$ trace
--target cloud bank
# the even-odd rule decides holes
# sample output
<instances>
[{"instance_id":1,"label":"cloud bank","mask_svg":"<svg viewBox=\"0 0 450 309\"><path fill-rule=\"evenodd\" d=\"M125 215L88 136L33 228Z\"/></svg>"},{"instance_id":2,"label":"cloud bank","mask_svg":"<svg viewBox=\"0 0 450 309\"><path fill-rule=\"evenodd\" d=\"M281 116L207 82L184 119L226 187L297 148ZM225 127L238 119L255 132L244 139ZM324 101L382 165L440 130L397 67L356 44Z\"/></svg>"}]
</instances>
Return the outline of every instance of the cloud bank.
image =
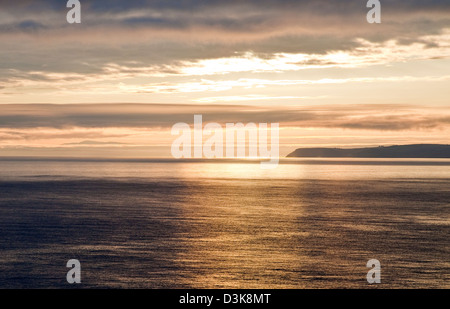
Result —
<instances>
[{"instance_id":1,"label":"cloud bank","mask_svg":"<svg viewBox=\"0 0 450 309\"><path fill-rule=\"evenodd\" d=\"M57 105L33 104L31 105L3 105L0 114L0 128L11 130L17 129L50 128L62 129L67 128L162 128L167 129L179 122L192 123L194 114L202 114L205 122L217 122L221 124L238 122L247 123L278 123L285 127L316 128L334 128L390 131L407 130L449 129L450 121L450 107L437 107L421 108L416 106L402 105L364 105L320 106L312 108L297 108L255 107L232 105L177 105L155 104L85 104Z\"/></svg>"},{"instance_id":2,"label":"cloud bank","mask_svg":"<svg viewBox=\"0 0 450 309\"><path fill-rule=\"evenodd\" d=\"M59 79L77 79L77 74L86 78L108 76L115 79L114 72L126 75L144 73L149 76L158 76L174 74L194 75L199 74L223 74L233 70L230 61L240 62L251 71L273 71L276 66L290 70L346 65L329 56L339 52L347 56L348 60L362 64L395 62L410 59L411 53L428 58L448 57L449 33L446 29L450 27L450 3L446 1L383 1L383 23L375 27L365 21L366 10L365 1L286 0L242 1L192 1L82 1L82 25L69 25L65 20L66 9L64 1L23 1L0 2L0 38L2 45L0 52L0 81L10 87L12 82L41 81L52 82L50 74L70 74ZM205 70L204 65L219 67L216 71ZM393 49L392 53L382 53L389 49Z\"/></svg>"}]
</instances>

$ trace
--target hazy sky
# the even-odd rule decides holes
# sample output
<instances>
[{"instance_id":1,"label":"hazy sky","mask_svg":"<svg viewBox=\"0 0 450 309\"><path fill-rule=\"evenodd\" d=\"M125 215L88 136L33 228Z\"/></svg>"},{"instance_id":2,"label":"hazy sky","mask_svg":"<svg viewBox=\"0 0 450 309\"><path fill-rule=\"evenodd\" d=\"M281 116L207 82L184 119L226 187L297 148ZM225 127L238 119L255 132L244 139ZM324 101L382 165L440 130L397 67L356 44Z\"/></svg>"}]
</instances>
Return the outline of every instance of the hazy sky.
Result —
<instances>
[{"instance_id":1,"label":"hazy sky","mask_svg":"<svg viewBox=\"0 0 450 309\"><path fill-rule=\"evenodd\" d=\"M367 9L365 0L278 0L238 1L228 0L92 1L82 0L82 24L67 24L66 1L0 1L0 155L129 156L134 157L169 156L172 139L170 128L179 121L192 122L194 114L204 114L204 122L278 122L281 127L281 154L284 155L298 147L319 146L355 146L418 143L447 143L450 124L450 0L410 1L382 0L382 24L368 24L366 20Z\"/></svg>"}]
</instances>

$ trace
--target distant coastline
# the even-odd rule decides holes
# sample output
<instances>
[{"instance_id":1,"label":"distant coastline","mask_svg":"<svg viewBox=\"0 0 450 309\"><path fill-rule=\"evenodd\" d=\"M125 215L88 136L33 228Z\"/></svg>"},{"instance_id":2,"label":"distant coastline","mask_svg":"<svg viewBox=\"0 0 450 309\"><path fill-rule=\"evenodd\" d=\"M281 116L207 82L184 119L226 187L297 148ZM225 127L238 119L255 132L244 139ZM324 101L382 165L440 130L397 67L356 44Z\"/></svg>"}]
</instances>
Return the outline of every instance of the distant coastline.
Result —
<instances>
[{"instance_id":1,"label":"distant coastline","mask_svg":"<svg viewBox=\"0 0 450 309\"><path fill-rule=\"evenodd\" d=\"M450 158L450 145L430 144L416 144L412 145L380 146L379 147L359 148L344 149L342 148L299 148L286 156L289 157L308 157L337 158Z\"/></svg>"}]
</instances>

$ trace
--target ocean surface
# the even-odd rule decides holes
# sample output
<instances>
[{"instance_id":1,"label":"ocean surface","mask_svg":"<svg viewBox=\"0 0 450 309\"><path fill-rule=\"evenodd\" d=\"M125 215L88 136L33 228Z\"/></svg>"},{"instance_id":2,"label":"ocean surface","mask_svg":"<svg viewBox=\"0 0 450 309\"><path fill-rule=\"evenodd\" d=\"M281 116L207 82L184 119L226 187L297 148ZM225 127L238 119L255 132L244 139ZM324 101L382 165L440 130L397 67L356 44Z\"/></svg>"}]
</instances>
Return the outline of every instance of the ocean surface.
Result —
<instances>
[{"instance_id":1,"label":"ocean surface","mask_svg":"<svg viewBox=\"0 0 450 309\"><path fill-rule=\"evenodd\" d=\"M275 170L263 170L253 162L218 162L157 160L141 161L14 160L2 159L0 163L0 288L286 288L450 288L450 160L291 159L283 161ZM66 262L77 258L81 264L81 285L69 285L66 280ZM381 264L381 285L369 285L365 277L370 269L365 266L369 259L378 259Z\"/></svg>"}]
</instances>

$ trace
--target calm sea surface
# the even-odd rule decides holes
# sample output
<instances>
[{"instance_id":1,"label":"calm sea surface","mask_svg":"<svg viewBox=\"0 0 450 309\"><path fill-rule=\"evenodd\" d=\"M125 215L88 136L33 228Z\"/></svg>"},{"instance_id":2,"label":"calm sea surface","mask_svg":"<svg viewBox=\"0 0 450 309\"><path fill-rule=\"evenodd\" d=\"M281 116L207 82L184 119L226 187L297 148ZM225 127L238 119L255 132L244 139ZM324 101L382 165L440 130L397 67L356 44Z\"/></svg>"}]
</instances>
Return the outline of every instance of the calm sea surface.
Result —
<instances>
[{"instance_id":1,"label":"calm sea surface","mask_svg":"<svg viewBox=\"0 0 450 309\"><path fill-rule=\"evenodd\" d=\"M146 162L0 161L0 288L72 288L66 281L66 261L77 258L81 263L83 288L368 288L366 262L377 258L381 263L382 288L450 288L450 160L287 160L273 170L262 170L259 164L244 163L150 161Z\"/></svg>"}]
</instances>

